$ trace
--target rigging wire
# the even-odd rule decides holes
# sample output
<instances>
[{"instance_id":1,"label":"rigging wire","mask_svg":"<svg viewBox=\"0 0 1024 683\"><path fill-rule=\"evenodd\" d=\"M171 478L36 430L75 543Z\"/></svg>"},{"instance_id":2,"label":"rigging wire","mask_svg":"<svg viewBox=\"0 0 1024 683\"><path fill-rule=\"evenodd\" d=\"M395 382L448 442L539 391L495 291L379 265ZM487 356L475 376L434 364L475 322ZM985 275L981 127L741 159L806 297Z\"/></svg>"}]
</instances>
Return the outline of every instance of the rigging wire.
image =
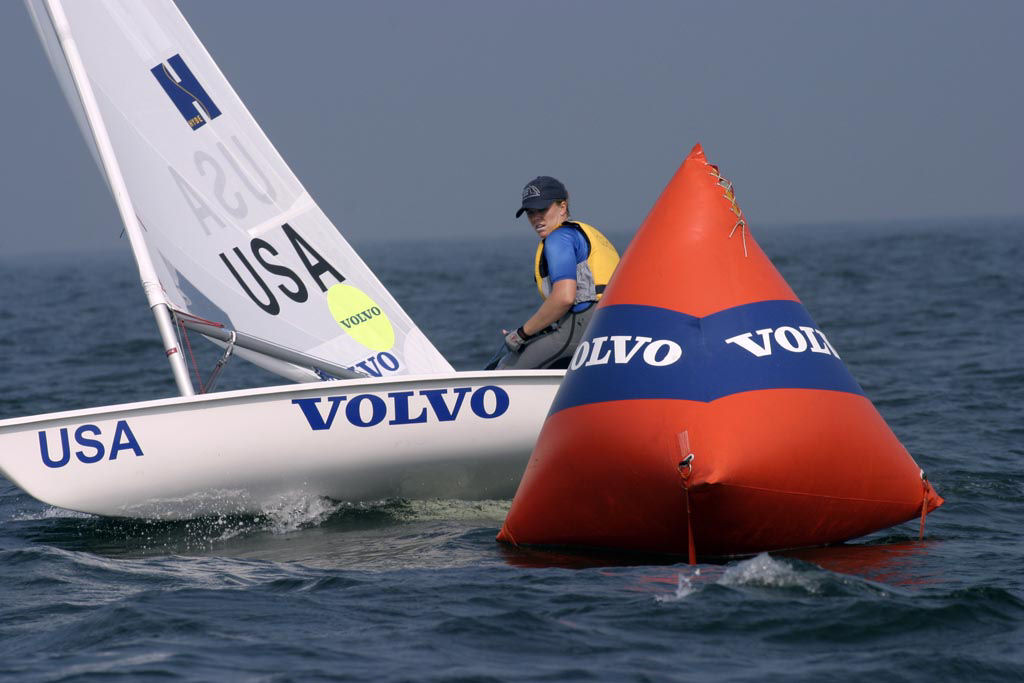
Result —
<instances>
[{"instance_id":1,"label":"rigging wire","mask_svg":"<svg viewBox=\"0 0 1024 683\"><path fill-rule=\"evenodd\" d=\"M202 379L198 364L195 358L187 328L184 323L184 319L188 318L214 327L225 328L224 324L202 318L179 310L171 309L179 339L179 346L183 346L187 351L189 362L195 374L199 394L208 393L212 390L221 372L229 360L233 352L236 340L235 330L230 331L231 337L223 354L217 362L205 384Z\"/></svg>"}]
</instances>

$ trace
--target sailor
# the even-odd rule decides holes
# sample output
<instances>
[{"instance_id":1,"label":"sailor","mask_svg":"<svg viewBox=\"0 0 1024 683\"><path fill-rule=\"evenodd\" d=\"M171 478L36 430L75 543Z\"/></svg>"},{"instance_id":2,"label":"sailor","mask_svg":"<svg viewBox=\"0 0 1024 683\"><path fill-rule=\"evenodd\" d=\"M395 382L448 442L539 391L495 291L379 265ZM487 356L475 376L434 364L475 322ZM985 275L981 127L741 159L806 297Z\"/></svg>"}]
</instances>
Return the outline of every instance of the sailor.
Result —
<instances>
[{"instance_id":1,"label":"sailor","mask_svg":"<svg viewBox=\"0 0 1024 683\"><path fill-rule=\"evenodd\" d=\"M594 227L580 221L570 220L568 192L562 183L550 176L539 176L528 183L522 191L522 204L516 214L517 219L524 213L540 239L535 255L535 279L543 302L533 315L515 330L504 330L506 355L497 362L498 369L566 368L582 338L588 323L619 259L618 254L609 240Z\"/></svg>"}]
</instances>

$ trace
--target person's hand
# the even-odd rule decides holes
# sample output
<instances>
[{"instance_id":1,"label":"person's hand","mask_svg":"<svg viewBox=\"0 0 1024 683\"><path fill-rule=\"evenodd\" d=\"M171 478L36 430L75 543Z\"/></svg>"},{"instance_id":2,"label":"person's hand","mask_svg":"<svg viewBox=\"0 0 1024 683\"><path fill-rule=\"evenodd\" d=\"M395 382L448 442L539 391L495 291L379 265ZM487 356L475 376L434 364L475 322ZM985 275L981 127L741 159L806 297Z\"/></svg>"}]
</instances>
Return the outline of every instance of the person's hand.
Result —
<instances>
[{"instance_id":1,"label":"person's hand","mask_svg":"<svg viewBox=\"0 0 1024 683\"><path fill-rule=\"evenodd\" d=\"M517 328L517 329L507 333L504 342L507 349L511 352L516 352L530 339L530 335L526 334L522 327Z\"/></svg>"}]
</instances>

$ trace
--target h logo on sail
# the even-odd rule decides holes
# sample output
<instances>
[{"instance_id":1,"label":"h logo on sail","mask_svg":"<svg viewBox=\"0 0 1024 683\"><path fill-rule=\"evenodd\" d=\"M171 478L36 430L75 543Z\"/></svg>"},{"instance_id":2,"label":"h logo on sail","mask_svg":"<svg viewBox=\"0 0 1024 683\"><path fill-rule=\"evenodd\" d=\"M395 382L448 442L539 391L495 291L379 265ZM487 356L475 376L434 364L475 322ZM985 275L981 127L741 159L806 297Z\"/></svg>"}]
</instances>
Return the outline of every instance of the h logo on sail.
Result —
<instances>
[{"instance_id":1,"label":"h logo on sail","mask_svg":"<svg viewBox=\"0 0 1024 683\"><path fill-rule=\"evenodd\" d=\"M202 126L208 121L220 116L221 112L185 63L179 53L167 59L167 64L161 63L151 69L151 71L189 125L194 130Z\"/></svg>"}]
</instances>

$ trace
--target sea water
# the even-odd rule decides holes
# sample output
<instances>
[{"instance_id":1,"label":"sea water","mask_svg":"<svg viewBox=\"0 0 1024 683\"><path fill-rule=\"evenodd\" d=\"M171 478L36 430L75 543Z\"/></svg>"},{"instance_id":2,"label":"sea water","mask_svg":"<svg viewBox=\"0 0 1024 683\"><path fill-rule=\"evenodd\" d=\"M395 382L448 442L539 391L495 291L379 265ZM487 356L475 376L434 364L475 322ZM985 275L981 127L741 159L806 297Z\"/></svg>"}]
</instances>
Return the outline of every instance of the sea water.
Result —
<instances>
[{"instance_id":1,"label":"sea water","mask_svg":"<svg viewBox=\"0 0 1024 683\"><path fill-rule=\"evenodd\" d=\"M38 681L161 680L320 681L864 681L1024 681L1024 362L1024 222L965 220L960 221L756 229L754 234L947 503L928 518L923 542L914 521L843 545L690 566L670 559L509 549L493 540L511 501L371 501L355 504L313 498L285 500L258 515L165 523L107 519L51 508L0 479L0 679ZM174 388L126 246L116 252L0 258L0 418L174 395ZM529 240L481 240L457 243L355 245L441 351L460 369L482 368L500 342L499 328L520 325L536 304ZM275 378L233 359L219 389L277 383ZM218 355L204 346L197 361L207 375ZM612 235L621 249L629 235Z\"/></svg>"}]
</instances>

